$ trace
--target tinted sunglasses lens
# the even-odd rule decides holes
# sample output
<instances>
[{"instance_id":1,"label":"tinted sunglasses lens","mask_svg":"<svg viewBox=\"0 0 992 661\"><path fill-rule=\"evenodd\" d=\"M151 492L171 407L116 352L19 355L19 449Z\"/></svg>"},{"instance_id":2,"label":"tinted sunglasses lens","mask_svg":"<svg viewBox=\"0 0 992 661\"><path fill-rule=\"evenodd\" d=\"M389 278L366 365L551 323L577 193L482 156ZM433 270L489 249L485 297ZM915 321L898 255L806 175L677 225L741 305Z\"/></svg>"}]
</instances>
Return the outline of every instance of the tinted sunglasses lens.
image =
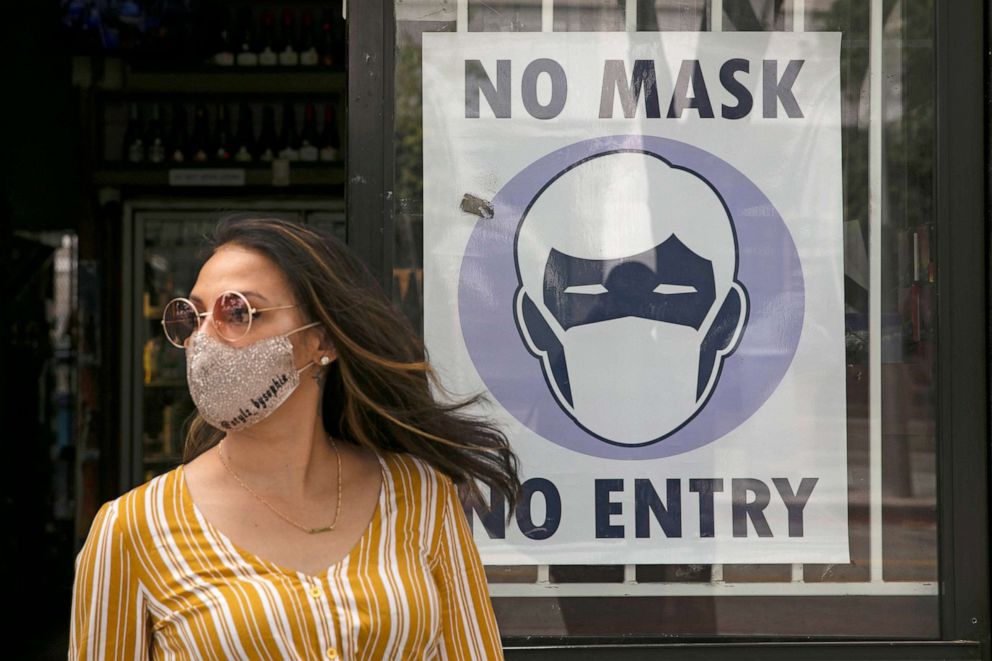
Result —
<instances>
[{"instance_id":1,"label":"tinted sunglasses lens","mask_svg":"<svg viewBox=\"0 0 992 661\"><path fill-rule=\"evenodd\" d=\"M218 333L228 340L235 340L241 338L247 333L250 323L250 309L247 301L242 295L232 292L221 294L215 302L213 317Z\"/></svg>"},{"instance_id":2,"label":"tinted sunglasses lens","mask_svg":"<svg viewBox=\"0 0 992 661\"><path fill-rule=\"evenodd\" d=\"M199 318L195 309L188 302L177 299L168 303L163 315L163 328L168 339L175 344L182 346L192 333L196 331L199 325Z\"/></svg>"}]
</instances>

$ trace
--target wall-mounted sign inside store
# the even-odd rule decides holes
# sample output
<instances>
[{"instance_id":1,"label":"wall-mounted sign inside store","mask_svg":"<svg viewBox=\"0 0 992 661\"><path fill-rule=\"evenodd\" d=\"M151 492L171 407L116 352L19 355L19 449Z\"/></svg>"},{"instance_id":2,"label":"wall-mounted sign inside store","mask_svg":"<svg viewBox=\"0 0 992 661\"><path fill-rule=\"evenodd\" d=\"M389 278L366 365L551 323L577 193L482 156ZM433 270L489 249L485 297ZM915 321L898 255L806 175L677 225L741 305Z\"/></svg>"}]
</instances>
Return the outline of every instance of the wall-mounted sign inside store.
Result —
<instances>
[{"instance_id":1,"label":"wall-mounted sign inside store","mask_svg":"<svg viewBox=\"0 0 992 661\"><path fill-rule=\"evenodd\" d=\"M522 462L526 496L507 527L502 502L490 502L472 516L476 540L487 564L848 562L846 432L839 69L838 33L661 33L425 33L423 49L425 337L429 354L451 390L462 395L488 389L494 407L481 412L500 420ZM466 195L489 202L486 214L473 215L460 206Z\"/></svg>"}]
</instances>

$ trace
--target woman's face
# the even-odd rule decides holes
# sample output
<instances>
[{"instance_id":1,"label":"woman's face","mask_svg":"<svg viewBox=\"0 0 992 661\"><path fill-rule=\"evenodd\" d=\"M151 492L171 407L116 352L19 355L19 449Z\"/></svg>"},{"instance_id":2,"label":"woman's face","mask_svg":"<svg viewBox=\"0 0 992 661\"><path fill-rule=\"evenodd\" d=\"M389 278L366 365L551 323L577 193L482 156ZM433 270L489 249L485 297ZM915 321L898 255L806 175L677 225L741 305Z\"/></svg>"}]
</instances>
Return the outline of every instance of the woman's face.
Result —
<instances>
[{"instance_id":1,"label":"woman's face","mask_svg":"<svg viewBox=\"0 0 992 661\"><path fill-rule=\"evenodd\" d=\"M285 276L269 258L259 252L230 243L220 246L202 267L188 297L201 313L212 311L214 301L223 291L232 290L243 293L253 308L267 308L296 304ZM218 334L209 317L204 318L199 331L208 333L234 347L242 347L265 338L286 333L306 324L299 307L258 312L252 319L249 331L244 337L234 341L227 340ZM289 335L289 340L293 343L298 367L311 359L302 355L306 352L304 337L310 337L310 329Z\"/></svg>"}]
</instances>

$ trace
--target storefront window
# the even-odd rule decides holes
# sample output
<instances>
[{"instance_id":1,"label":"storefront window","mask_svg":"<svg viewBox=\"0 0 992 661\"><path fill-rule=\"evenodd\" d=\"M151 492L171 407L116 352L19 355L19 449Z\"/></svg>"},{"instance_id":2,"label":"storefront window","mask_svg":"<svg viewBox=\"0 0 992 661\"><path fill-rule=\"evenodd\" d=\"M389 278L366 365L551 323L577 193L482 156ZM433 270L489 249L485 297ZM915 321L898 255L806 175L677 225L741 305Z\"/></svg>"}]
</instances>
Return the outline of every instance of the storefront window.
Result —
<instances>
[{"instance_id":1,"label":"storefront window","mask_svg":"<svg viewBox=\"0 0 992 661\"><path fill-rule=\"evenodd\" d=\"M661 44L695 33L839 33L839 105L838 224L826 234L837 237L843 272L834 279L841 291L843 386L835 390L847 420L837 426L845 434L847 562L623 563L486 564L502 635L509 637L720 636L906 638L939 638L936 413L936 244L934 194L934 3L928 0L661 0L630 5L612 2L397 1L395 5L395 239L394 288L416 328L429 328L431 305L425 305L425 256L439 250L424 199L425 173L435 172L424 149L425 114L424 35L432 33L474 33L481 43L499 33L529 32L534 48L547 41L549 33L657 33ZM453 202L449 223L485 223L510 177L494 165L492 176ZM482 114L495 119L496 60L479 65L493 85L476 95ZM547 120L547 131L576 141L594 137L563 118ZM765 113L803 113L801 98L792 111L782 87L788 75L784 62L775 72L780 105ZM480 150L467 154L443 135L431 135L452 160L487 158ZM698 78L683 90L690 116L702 116ZM684 123L644 130L680 141ZM534 107L551 108L555 93L538 85ZM728 145L718 154L731 163L749 162ZM806 320L815 318L822 300L805 298ZM527 514L534 522L548 517L547 500ZM512 443L523 438L524 423L506 429ZM649 99L633 97L639 111L650 115ZM704 62L707 45L721 42L699 40L697 55ZM802 236L795 238L803 260L810 251ZM809 223L824 222L820 209L810 209ZM802 338L829 329L805 325ZM742 130L760 131L766 125L755 119ZM542 156L540 147L520 143L520 149ZM486 536L483 524L475 519L476 539ZM802 164L803 154L790 153L782 158ZM584 93L569 79L571 99ZM658 85L678 85L659 72ZM816 191L815 182L805 181L802 190ZM829 164L808 171L830 174ZM796 434L820 432L797 425ZM794 380L786 377L779 388L790 388ZM670 102L661 95L660 115ZM818 277L807 265L804 277ZM820 145L814 139L793 145Z\"/></svg>"}]
</instances>

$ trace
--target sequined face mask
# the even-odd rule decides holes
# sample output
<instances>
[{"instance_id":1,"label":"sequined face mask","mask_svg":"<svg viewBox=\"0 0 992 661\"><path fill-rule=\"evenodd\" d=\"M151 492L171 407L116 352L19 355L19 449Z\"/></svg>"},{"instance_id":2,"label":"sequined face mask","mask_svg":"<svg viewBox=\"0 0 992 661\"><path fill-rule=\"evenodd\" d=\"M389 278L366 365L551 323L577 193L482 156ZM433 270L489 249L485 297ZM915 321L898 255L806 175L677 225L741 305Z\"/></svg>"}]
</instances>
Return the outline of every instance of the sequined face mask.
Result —
<instances>
[{"instance_id":1,"label":"sequined face mask","mask_svg":"<svg viewBox=\"0 0 992 661\"><path fill-rule=\"evenodd\" d=\"M201 331L191 334L186 352L188 385L190 394L201 416L212 426L227 431L243 430L263 420L284 402L298 386L300 373L316 363L312 361L298 370L294 365L293 348L288 336L299 331L320 324L315 322L283 334L262 339L244 347L236 348Z\"/></svg>"}]
</instances>

